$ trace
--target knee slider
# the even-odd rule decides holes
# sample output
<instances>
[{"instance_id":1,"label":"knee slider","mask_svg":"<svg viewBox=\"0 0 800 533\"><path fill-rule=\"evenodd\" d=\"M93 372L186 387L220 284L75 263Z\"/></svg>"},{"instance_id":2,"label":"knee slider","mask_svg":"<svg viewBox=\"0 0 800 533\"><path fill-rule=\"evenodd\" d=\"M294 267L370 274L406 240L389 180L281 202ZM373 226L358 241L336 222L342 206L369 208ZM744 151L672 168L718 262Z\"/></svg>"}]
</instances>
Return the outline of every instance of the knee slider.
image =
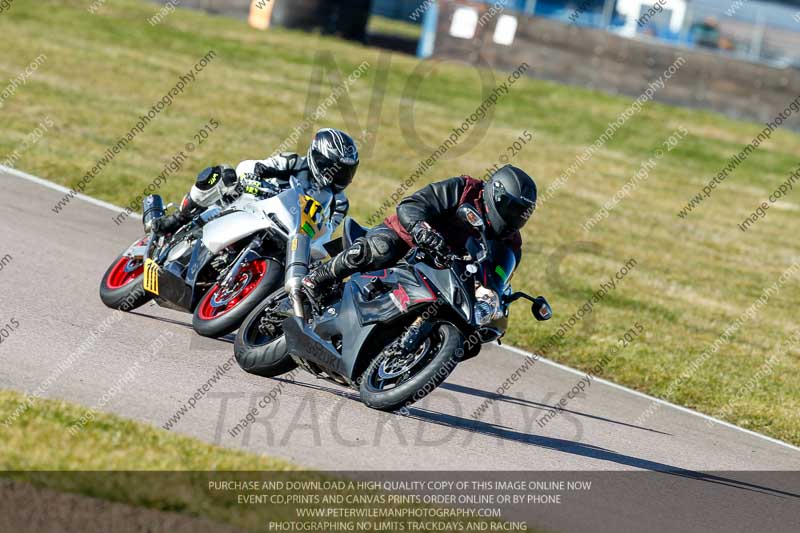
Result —
<instances>
[{"instance_id":1,"label":"knee slider","mask_svg":"<svg viewBox=\"0 0 800 533\"><path fill-rule=\"evenodd\" d=\"M224 165L219 168L221 168L222 180L223 184L227 187L235 187L238 183L238 177L236 173L235 169L227 165Z\"/></svg>"},{"instance_id":2,"label":"knee slider","mask_svg":"<svg viewBox=\"0 0 800 533\"><path fill-rule=\"evenodd\" d=\"M196 180L195 186L199 190L204 192L213 188L222 178L222 172L220 167L208 167L199 173Z\"/></svg>"},{"instance_id":3,"label":"knee slider","mask_svg":"<svg viewBox=\"0 0 800 533\"><path fill-rule=\"evenodd\" d=\"M378 233L369 239L369 243L373 258L377 258L380 259L386 257L391 254L393 242L388 236Z\"/></svg>"}]
</instances>

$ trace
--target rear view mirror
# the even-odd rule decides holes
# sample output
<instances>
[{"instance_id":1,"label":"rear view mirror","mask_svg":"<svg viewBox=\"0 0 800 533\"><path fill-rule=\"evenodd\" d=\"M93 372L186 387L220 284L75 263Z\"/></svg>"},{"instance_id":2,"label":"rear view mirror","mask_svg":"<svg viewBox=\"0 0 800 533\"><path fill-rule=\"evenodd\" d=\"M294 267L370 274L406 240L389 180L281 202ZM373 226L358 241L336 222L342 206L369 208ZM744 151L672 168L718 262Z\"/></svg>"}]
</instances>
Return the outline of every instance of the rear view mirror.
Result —
<instances>
[{"instance_id":1,"label":"rear view mirror","mask_svg":"<svg viewBox=\"0 0 800 533\"><path fill-rule=\"evenodd\" d=\"M483 230L485 225L484 220L476 208L468 204L465 204L458 208L457 214L460 219L476 229Z\"/></svg>"},{"instance_id":2,"label":"rear view mirror","mask_svg":"<svg viewBox=\"0 0 800 533\"><path fill-rule=\"evenodd\" d=\"M531 311L533 315L537 321L544 321L549 320L552 316L552 309L545 297L539 296L533 299L533 303L531 307Z\"/></svg>"}]
</instances>

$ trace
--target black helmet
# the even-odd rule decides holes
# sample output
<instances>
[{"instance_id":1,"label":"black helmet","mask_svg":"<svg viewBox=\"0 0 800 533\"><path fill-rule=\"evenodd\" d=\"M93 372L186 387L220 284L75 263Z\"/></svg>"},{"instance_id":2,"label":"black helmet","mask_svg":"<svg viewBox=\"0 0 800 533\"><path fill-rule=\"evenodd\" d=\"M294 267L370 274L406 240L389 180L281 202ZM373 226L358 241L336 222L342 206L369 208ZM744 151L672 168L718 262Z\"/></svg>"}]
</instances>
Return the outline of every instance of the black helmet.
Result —
<instances>
[{"instance_id":1,"label":"black helmet","mask_svg":"<svg viewBox=\"0 0 800 533\"><path fill-rule=\"evenodd\" d=\"M337 191L342 191L351 183L356 173L359 163L358 149L353 139L345 133L339 130L326 128L317 132L309 148L307 160L313 178L319 187L331 186Z\"/></svg>"},{"instance_id":2,"label":"black helmet","mask_svg":"<svg viewBox=\"0 0 800 533\"><path fill-rule=\"evenodd\" d=\"M511 165L506 165L495 172L485 184L483 197L489 223L490 230L497 236L504 237L522 228L533 213L537 197L537 188L535 182L530 176L520 169Z\"/></svg>"}]
</instances>

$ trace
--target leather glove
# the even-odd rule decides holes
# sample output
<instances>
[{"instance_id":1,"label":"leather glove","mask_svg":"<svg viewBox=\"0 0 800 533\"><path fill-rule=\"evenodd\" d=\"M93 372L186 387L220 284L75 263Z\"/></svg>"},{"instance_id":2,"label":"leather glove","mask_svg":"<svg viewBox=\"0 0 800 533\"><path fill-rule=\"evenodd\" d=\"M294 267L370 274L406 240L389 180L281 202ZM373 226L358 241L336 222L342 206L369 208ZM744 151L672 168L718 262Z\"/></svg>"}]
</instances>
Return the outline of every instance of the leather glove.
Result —
<instances>
[{"instance_id":1,"label":"leather glove","mask_svg":"<svg viewBox=\"0 0 800 533\"><path fill-rule=\"evenodd\" d=\"M259 189L262 185L262 182L253 174L245 174L240 178L239 183L244 193L253 194L251 195L257 196L261 193Z\"/></svg>"},{"instance_id":2,"label":"leather glove","mask_svg":"<svg viewBox=\"0 0 800 533\"><path fill-rule=\"evenodd\" d=\"M248 173L239 178L239 187L241 191L259 197L270 197L280 192L280 188L274 184L273 180L264 180L259 178L254 174ZM267 191L262 190L267 188Z\"/></svg>"},{"instance_id":3,"label":"leather glove","mask_svg":"<svg viewBox=\"0 0 800 533\"><path fill-rule=\"evenodd\" d=\"M443 237L439 232L434 229L426 222L417 222L413 227L411 233L413 241L422 249L440 255L446 255L447 251L447 246Z\"/></svg>"}]
</instances>

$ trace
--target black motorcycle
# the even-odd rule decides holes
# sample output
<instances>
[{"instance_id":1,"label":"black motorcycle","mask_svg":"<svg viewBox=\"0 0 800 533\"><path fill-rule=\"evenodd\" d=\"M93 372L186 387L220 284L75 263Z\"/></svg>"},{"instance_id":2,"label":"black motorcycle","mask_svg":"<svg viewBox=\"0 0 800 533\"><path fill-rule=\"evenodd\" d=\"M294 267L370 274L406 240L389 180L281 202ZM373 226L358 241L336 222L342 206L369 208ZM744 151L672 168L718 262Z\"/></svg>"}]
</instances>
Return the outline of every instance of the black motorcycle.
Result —
<instances>
[{"instance_id":1,"label":"black motorcycle","mask_svg":"<svg viewBox=\"0 0 800 533\"><path fill-rule=\"evenodd\" d=\"M371 408L392 411L420 400L441 384L459 363L478 355L483 344L499 340L505 334L510 304L519 299L530 300L534 317L539 321L551 319L552 310L544 297L533 297L521 292L512 292L509 280L516 266L515 253L504 244L486 239L484 220L475 208L463 205L458 212L459 219L472 226L480 238L469 238L466 256L434 257L418 248L413 249L397 266L378 272L353 276L332 296L319 305L299 291L279 290L255 308L242 324L235 340L235 357L244 371L267 377L283 374L299 366L316 376L359 390L362 402ZM345 222L344 247L364 234L367 230L349 219Z\"/></svg>"}]
</instances>

